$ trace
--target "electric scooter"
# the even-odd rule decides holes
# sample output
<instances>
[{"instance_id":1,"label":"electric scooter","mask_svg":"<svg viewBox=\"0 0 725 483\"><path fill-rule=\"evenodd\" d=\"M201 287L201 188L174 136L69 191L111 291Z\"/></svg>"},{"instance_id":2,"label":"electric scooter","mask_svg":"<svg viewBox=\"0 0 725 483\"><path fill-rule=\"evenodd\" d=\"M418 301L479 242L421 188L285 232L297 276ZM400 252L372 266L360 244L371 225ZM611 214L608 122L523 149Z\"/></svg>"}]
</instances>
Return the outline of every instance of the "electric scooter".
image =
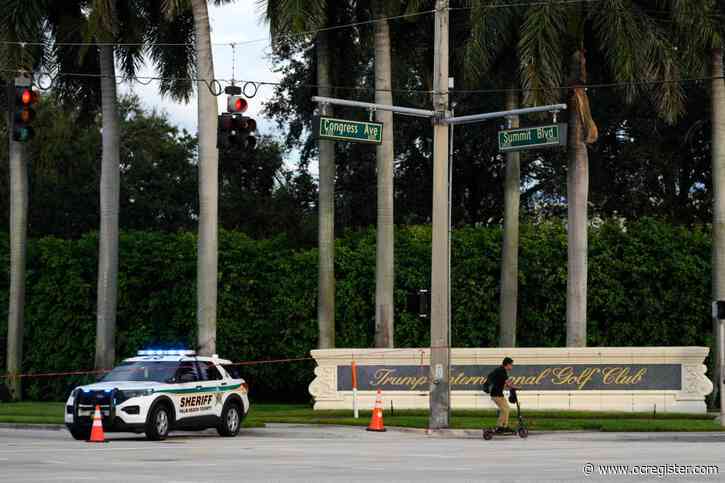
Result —
<instances>
[{"instance_id":1,"label":"electric scooter","mask_svg":"<svg viewBox=\"0 0 725 483\"><path fill-rule=\"evenodd\" d=\"M520 406L515 388L510 388L509 403L515 403L517 412L516 416L518 424L517 428L508 430L498 434L495 429L487 428L483 429L483 440L490 440L495 436L508 436L517 435L521 438L526 438L528 435L528 429L524 420L521 414Z\"/></svg>"}]
</instances>

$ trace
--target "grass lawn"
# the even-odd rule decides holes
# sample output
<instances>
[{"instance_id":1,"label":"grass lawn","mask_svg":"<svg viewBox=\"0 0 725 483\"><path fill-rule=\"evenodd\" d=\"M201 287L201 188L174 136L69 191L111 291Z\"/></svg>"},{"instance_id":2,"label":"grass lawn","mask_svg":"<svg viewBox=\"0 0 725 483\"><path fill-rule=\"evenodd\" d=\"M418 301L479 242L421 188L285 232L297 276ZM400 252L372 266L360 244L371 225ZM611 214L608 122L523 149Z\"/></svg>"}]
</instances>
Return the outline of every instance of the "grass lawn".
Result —
<instances>
[{"instance_id":1,"label":"grass lawn","mask_svg":"<svg viewBox=\"0 0 725 483\"><path fill-rule=\"evenodd\" d=\"M524 411L524 415L531 430L655 431L722 431L721 426L713 421L713 415L658 414L655 418L651 413L590 412L581 411ZM330 424L367 426L370 418L370 411L360 411L360 419L353 419L351 411L314 411L307 405L273 404L253 404L244 425L246 427L260 427L267 423ZM33 402L0 403L0 422L40 424L63 424L63 403ZM493 426L495 422L495 412L491 410L483 411L472 411L462 410L453 412L451 423L452 428L469 429L477 429ZM386 412L384 417L386 426L417 428L426 428L428 423L428 413L424 410Z\"/></svg>"}]
</instances>

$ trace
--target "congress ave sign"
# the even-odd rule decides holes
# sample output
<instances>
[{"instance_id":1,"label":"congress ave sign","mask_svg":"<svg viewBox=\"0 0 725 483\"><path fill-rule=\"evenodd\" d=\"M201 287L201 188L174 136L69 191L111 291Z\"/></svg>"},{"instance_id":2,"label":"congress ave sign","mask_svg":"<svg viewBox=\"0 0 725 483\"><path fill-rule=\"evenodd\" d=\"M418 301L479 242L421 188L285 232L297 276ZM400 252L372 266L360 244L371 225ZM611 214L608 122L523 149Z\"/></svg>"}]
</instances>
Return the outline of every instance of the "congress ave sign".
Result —
<instances>
[{"instance_id":1,"label":"congress ave sign","mask_svg":"<svg viewBox=\"0 0 725 483\"><path fill-rule=\"evenodd\" d=\"M358 142L363 143L382 144L383 123L372 122L354 121L320 116L313 119L313 131L318 138L335 141Z\"/></svg>"}]
</instances>

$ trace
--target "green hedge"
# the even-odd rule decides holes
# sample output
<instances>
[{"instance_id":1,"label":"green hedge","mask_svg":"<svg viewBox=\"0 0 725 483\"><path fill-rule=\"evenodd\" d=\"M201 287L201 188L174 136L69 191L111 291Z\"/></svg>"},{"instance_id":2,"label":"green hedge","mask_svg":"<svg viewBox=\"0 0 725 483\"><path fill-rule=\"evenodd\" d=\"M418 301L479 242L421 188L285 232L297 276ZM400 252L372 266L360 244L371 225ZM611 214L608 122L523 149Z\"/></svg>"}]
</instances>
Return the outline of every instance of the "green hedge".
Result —
<instances>
[{"instance_id":1,"label":"green hedge","mask_svg":"<svg viewBox=\"0 0 725 483\"><path fill-rule=\"evenodd\" d=\"M707 229L678 227L648 219L622 226L613 220L591 229L589 251L589 346L662 345L709 345L711 338L709 312L710 276L710 243ZM300 357L316 346L316 310L317 250L294 250L285 239L252 240L240 233L220 233L218 343L219 355L238 361ZM97 236L90 234L78 240L43 239L30 241L28 267L24 370L34 373L92 368L94 351ZM131 232L121 236L117 346L118 358L130 356L138 349L157 342L193 344L195 340L195 235ZM523 346L561 346L565 343L566 231L560 222L521 226L519 344ZM495 227L454 230L452 260L453 346L494 346L497 338L501 229ZM337 345L341 347L370 347L373 341L374 301L375 233L371 230L348 235L337 242L336 261L337 291ZM429 346L429 323L406 311L407 291L430 286L430 226L400 227L396 233L396 346ZM243 367L257 399L305 400L313 366L309 361ZM31 399L59 399L82 378L28 379L24 389ZM6 236L0 238L0 255L6 267L0 286L0 306L7 321L8 243ZM0 337L5 337L7 326L1 323Z\"/></svg>"}]
</instances>

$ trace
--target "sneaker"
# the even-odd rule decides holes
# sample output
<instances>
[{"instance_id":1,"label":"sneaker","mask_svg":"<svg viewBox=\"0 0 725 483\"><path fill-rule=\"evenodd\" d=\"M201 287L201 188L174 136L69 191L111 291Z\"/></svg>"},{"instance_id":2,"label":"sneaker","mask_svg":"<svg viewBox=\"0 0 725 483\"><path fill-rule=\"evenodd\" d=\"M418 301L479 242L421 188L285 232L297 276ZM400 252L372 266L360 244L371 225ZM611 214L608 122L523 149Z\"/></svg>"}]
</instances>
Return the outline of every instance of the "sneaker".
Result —
<instances>
[{"instance_id":1,"label":"sneaker","mask_svg":"<svg viewBox=\"0 0 725 483\"><path fill-rule=\"evenodd\" d=\"M506 430L506 428L502 427L498 427L495 429L495 433L498 434L503 434Z\"/></svg>"}]
</instances>

